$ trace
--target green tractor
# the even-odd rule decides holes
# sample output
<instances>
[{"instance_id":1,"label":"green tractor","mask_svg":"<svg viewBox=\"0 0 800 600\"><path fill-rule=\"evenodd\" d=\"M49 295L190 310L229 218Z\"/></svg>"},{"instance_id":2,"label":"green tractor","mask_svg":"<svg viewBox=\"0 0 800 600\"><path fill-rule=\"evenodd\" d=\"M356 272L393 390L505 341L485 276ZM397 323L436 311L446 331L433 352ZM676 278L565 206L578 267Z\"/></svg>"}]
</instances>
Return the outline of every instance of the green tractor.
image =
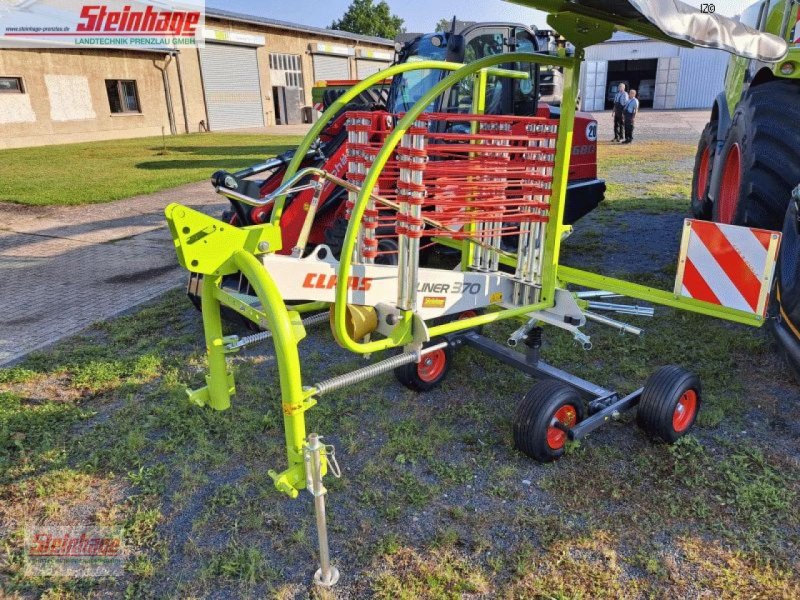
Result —
<instances>
[{"instance_id":1,"label":"green tractor","mask_svg":"<svg viewBox=\"0 0 800 600\"><path fill-rule=\"evenodd\" d=\"M784 231L772 298L770 324L778 342L795 373L800 375L800 222L797 217L800 200L800 19L798 0L760 0L744 10L738 20L745 25L781 37L789 43L789 53L780 61L773 64L732 55L726 72L725 89L715 100L709 121L701 135L696 155L692 188L692 211L695 217L721 222Z\"/></svg>"}]
</instances>

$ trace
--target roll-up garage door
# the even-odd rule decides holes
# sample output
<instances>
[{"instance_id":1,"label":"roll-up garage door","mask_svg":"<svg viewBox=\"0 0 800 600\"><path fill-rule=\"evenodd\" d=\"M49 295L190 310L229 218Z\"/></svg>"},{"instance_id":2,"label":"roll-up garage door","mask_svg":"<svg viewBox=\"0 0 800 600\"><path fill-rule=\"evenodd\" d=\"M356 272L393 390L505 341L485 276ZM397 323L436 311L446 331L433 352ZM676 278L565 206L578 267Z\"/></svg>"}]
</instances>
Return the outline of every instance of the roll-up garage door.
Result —
<instances>
[{"instance_id":1,"label":"roll-up garage door","mask_svg":"<svg viewBox=\"0 0 800 600\"><path fill-rule=\"evenodd\" d=\"M223 44L206 43L205 47L200 49L200 58L206 104L208 113L209 129L218 130L265 126L257 58L255 48Z\"/></svg>"},{"instance_id":2,"label":"roll-up garage door","mask_svg":"<svg viewBox=\"0 0 800 600\"><path fill-rule=\"evenodd\" d=\"M312 57L315 81L328 80L342 80L350 79L349 64L349 58L342 56L337 56L322 54L313 54Z\"/></svg>"},{"instance_id":3,"label":"roll-up garage door","mask_svg":"<svg viewBox=\"0 0 800 600\"><path fill-rule=\"evenodd\" d=\"M380 61L361 59L356 60L358 78L363 80L365 78L389 67L391 63Z\"/></svg>"}]
</instances>

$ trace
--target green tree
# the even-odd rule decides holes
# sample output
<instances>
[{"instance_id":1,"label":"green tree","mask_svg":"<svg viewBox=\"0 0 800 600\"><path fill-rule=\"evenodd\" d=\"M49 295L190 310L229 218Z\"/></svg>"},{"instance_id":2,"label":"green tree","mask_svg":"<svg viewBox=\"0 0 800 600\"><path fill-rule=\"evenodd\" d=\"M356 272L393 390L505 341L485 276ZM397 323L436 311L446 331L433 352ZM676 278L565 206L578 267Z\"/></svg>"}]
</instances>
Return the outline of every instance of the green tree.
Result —
<instances>
[{"instance_id":1,"label":"green tree","mask_svg":"<svg viewBox=\"0 0 800 600\"><path fill-rule=\"evenodd\" d=\"M441 18L437 23L434 32L448 32L451 30L452 22L452 18Z\"/></svg>"},{"instance_id":2,"label":"green tree","mask_svg":"<svg viewBox=\"0 0 800 600\"><path fill-rule=\"evenodd\" d=\"M383 0L374 5L373 0L353 0L341 19L332 23L330 28L354 33L393 39L400 33L404 32L404 19L392 14L389 5Z\"/></svg>"}]
</instances>

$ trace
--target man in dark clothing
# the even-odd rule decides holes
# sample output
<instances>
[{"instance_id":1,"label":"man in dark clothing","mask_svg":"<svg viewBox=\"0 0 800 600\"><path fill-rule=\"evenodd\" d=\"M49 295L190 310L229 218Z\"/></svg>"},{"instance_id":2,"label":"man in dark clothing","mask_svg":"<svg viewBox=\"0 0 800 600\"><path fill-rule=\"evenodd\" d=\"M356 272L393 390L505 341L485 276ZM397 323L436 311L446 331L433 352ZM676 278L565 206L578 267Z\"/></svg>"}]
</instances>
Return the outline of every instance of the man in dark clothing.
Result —
<instances>
[{"instance_id":1,"label":"man in dark clothing","mask_svg":"<svg viewBox=\"0 0 800 600\"><path fill-rule=\"evenodd\" d=\"M631 143L633 140L634 125L635 117L638 112L639 106L639 102L637 98L637 90L630 90L629 94L630 98L624 108L624 117L625 139L623 143Z\"/></svg>"},{"instance_id":2,"label":"man in dark clothing","mask_svg":"<svg viewBox=\"0 0 800 600\"><path fill-rule=\"evenodd\" d=\"M624 117L623 112L629 98L627 93L625 90L626 86L623 82L618 85L618 91L614 98L613 110L614 114L614 142L621 142L624 138Z\"/></svg>"}]
</instances>

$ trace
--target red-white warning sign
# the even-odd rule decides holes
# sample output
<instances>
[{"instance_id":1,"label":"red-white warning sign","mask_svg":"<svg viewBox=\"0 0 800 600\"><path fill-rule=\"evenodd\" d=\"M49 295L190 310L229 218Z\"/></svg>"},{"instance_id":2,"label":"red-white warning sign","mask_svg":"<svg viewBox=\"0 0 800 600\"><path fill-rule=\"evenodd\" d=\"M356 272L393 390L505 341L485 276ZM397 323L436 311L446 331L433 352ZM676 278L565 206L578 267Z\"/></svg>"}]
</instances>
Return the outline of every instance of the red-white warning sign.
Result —
<instances>
[{"instance_id":1,"label":"red-white warning sign","mask_svg":"<svg viewBox=\"0 0 800 600\"><path fill-rule=\"evenodd\" d=\"M680 258L675 287L675 294L763 316L766 310L781 234L774 231L686 219L681 246Z\"/></svg>"}]
</instances>

